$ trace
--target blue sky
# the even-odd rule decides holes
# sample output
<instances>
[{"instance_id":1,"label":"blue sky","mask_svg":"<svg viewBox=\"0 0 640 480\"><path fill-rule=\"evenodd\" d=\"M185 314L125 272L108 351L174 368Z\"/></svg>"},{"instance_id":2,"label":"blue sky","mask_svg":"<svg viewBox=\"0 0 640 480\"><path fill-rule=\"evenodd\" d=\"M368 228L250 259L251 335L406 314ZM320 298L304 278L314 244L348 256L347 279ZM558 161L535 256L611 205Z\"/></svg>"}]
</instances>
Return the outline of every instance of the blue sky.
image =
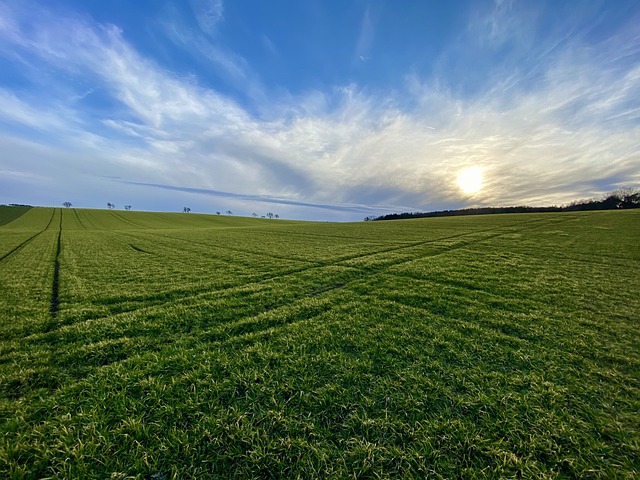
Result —
<instances>
[{"instance_id":1,"label":"blue sky","mask_svg":"<svg viewBox=\"0 0 640 480\"><path fill-rule=\"evenodd\" d=\"M68 200L78 207L106 208L107 202L140 210L212 212L230 210L239 215L278 213L281 217L320 220L359 220L368 215L491 205L547 205L594 197L622 186L640 186L640 4L636 1L406 1L324 0L60 1L11 0L0 2L0 202L57 206ZM456 180L463 171L481 174L481 188L470 191Z\"/></svg>"}]
</instances>

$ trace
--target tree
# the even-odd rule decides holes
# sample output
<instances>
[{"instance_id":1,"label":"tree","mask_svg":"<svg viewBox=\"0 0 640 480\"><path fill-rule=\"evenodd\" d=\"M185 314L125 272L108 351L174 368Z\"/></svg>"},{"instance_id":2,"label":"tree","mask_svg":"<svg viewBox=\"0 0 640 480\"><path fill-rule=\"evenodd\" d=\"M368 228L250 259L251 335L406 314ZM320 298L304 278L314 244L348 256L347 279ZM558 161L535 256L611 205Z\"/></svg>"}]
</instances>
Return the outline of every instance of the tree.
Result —
<instances>
[{"instance_id":1,"label":"tree","mask_svg":"<svg viewBox=\"0 0 640 480\"><path fill-rule=\"evenodd\" d=\"M109 202L107 204L108 209L112 209L115 208L115 205Z\"/></svg>"},{"instance_id":2,"label":"tree","mask_svg":"<svg viewBox=\"0 0 640 480\"><path fill-rule=\"evenodd\" d=\"M265 215L270 219L272 219L274 216L275 215L271 212L269 212Z\"/></svg>"},{"instance_id":3,"label":"tree","mask_svg":"<svg viewBox=\"0 0 640 480\"><path fill-rule=\"evenodd\" d=\"M226 212L227 215L232 215L233 214L232 211L228 210Z\"/></svg>"},{"instance_id":4,"label":"tree","mask_svg":"<svg viewBox=\"0 0 640 480\"><path fill-rule=\"evenodd\" d=\"M184 213L188 213L192 210L188 207L184 207L183 210Z\"/></svg>"},{"instance_id":5,"label":"tree","mask_svg":"<svg viewBox=\"0 0 640 480\"><path fill-rule=\"evenodd\" d=\"M636 188L625 186L627 187L622 187L612 193L620 199L619 203L618 208L640 208L640 189L634 189Z\"/></svg>"},{"instance_id":6,"label":"tree","mask_svg":"<svg viewBox=\"0 0 640 480\"><path fill-rule=\"evenodd\" d=\"M275 214L274 217L275 219L279 219L280 218L278 214Z\"/></svg>"},{"instance_id":7,"label":"tree","mask_svg":"<svg viewBox=\"0 0 640 480\"><path fill-rule=\"evenodd\" d=\"M68 208L72 206L72 203L68 201L65 201L63 204L64 207Z\"/></svg>"},{"instance_id":8,"label":"tree","mask_svg":"<svg viewBox=\"0 0 640 480\"><path fill-rule=\"evenodd\" d=\"M218 215L221 215L221 212L220 211L216 211L217 216Z\"/></svg>"},{"instance_id":9,"label":"tree","mask_svg":"<svg viewBox=\"0 0 640 480\"><path fill-rule=\"evenodd\" d=\"M124 206L125 210L129 211L130 209L131 211L131 205L126 205Z\"/></svg>"},{"instance_id":10,"label":"tree","mask_svg":"<svg viewBox=\"0 0 640 480\"><path fill-rule=\"evenodd\" d=\"M258 217L257 213L253 212L252 215L255 219L256 218Z\"/></svg>"}]
</instances>

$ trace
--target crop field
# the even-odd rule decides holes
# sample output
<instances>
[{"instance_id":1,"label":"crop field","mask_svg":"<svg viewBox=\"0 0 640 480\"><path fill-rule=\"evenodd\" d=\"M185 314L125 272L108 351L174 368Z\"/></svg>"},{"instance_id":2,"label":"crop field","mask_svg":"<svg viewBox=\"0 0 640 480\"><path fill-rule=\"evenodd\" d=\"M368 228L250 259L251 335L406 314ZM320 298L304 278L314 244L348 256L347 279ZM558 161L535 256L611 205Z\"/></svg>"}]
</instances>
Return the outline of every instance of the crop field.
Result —
<instances>
[{"instance_id":1,"label":"crop field","mask_svg":"<svg viewBox=\"0 0 640 480\"><path fill-rule=\"evenodd\" d=\"M0 478L25 479L377 478L634 478L640 477L640 211L478 216L345 224L315 223L216 216L92 210L0 207Z\"/></svg>"}]
</instances>

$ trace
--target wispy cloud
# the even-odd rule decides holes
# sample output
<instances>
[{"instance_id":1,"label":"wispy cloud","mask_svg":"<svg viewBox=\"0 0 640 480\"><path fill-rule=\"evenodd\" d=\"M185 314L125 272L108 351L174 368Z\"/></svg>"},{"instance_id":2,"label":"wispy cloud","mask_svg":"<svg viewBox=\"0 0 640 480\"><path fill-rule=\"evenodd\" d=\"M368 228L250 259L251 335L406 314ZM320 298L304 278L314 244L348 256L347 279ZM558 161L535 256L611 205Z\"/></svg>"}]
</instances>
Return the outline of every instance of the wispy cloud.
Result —
<instances>
[{"instance_id":1,"label":"wispy cloud","mask_svg":"<svg viewBox=\"0 0 640 480\"><path fill-rule=\"evenodd\" d=\"M253 101L263 101L266 97L261 84L256 74L244 58L224 46L216 35L211 34L215 31L215 27L222 19L222 2L207 2L214 4L209 7L219 6L220 15L218 20L207 28L201 28L199 32L189 27L189 23L178 9L172 6L168 6L165 13L159 20L167 37L179 48L183 50L184 54L192 57L207 68L213 67L216 75L236 92L245 96ZM194 13L199 24L203 23L200 18L202 14L195 6L203 7L199 0L194 5ZM268 38L264 36L264 40L268 48L276 48Z\"/></svg>"},{"instance_id":2,"label":"wispy cloud","mask_svg":"<svg viewBox=\"0 0 640 480\"><path fill-rule=\"evenodd\" d=\"M281 57L281 55L277 47L273 41L267 35L263 34L262 36L261 34L261 40L265 50L267 52L272 56L277 58Z\"/></svg>"},{"instance_id":3,"label":"wispy cloud","mask_svg":"<svg viewBox=\"0 0 640 480\"><path fill-rule=\"evenodd\" d=\"M223 15L224 9L222 0L190 0L193 12L202 31L212 36L216 31L218 24L224 19Z\"/></svg>"},{"instance_id":4,"label":"wispy cloud","mask_svg":"<svg viewBox=\"0 0 640 480\"><path fill-rule=\"evenodd\" d=\"M375 20L371 5L367 5L362 18L358 37L354 53L354 60L366 61L370 59L371 51L374 42L375 34Z\"/></svg>"},{"instance_id":5,"label":"wispy cloud","mask_svg":"<svg viewBox=\"0 0 640 480\"><path fill-rule=\"evenodd\" d=\"M0 88L0 119L10 123L23 125L37 130L50 131L67 129L72 120L68 114L65 119L64 112L58 109L52 110L47 110L37 105L32 105L18 98L11 92L4 89Z\"/></svg>"},{"instance_id":6,"label":"wispy cloud","mask_svg":"<svg viewBox=\"0 0 640 480\"><path fill-rule=\"evenodd\" d=\"M535 28L536 22L537 11L532 7L523 2L519 2L514 6L514 0L495 0L493 7L487 15L478 15L470 25L471 29L477 29L476 33L482 41L484 43L494 48L502 47L506 44L515 44L519 46L525 45L533 41L534 35L533 29Z\"/></svg>"},{"instance_id":7,"label":"wispy cloud","mask_svg":"<svg viewBox=\"0 0 640 480\"><path fill-rule=\"evenodd\" d=\"M311 208L354 213L361 215L378 214L382 212L388 213L397 211L402 206L381 206L371 205L316 203L299 201L299 200L263 195L240 194L209 189L186 187L182 186L166 185L137 182L122 182L127 184L165 190L170 190L209 196L239 200L252 202Z\"/></svg>"}]
</instances>

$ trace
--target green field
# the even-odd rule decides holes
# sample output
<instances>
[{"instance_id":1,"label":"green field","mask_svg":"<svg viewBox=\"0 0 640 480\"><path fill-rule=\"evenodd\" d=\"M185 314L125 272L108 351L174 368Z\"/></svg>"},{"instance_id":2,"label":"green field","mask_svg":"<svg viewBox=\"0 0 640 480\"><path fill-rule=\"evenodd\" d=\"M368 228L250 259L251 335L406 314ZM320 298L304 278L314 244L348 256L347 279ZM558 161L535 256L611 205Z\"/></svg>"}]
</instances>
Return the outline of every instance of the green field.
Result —
<instances>
[{"instance_id":1,"label":"green field","mask_svg":"<svg viewBox=\"0 0 640 480\"><path fill-rule=\"evenodd\" d=\"M638 478L640 474L640 211L477 216L347 224L313 223L184 214L33 208L17 213L0 206L0 478L190 479L211 478Z\"/></svg>"}]
</instances>

